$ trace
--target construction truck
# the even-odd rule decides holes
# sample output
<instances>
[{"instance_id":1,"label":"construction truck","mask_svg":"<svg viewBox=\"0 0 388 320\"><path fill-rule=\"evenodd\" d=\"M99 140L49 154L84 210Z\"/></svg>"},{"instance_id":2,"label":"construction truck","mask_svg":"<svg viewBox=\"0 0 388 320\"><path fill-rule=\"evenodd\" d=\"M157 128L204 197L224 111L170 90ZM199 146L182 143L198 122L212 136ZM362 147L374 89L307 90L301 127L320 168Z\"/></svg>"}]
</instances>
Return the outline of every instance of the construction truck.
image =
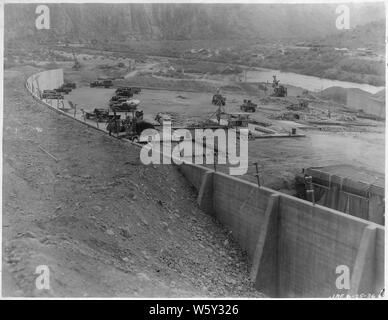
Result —
<instances>
[{"instance_id":1,"label":"construction truck","mask_svg":"<svg viewBox=\"0 0 388 320\"><path fill-rule=\"evenodd\" d=\"M73 90L69 87L67 87L63 85L61 87L54 89L56 92L61 93L67 94L71 92Z\"/></svg>"},{"instance_id":2,"label":"construction truck","mask_svg":"<svg viewBox=\"0 0 388 320\"><path fill-rule=\"evenodd\" d=\"M77 70L81 68L81 65L77 58L75 53L73 49L72 53L74 62L74 66L73 64L72 68Z\"/></svg>"},{"instance_id":3,"label":"construction truck","mask_svg":"<svg viewBox=\"0 0 388 320\"><path fill-rule=\"evenodd\" d=\"M141 88L137 87L120 87L115 91L116 95L129 95L133 96L133 94L139 94L141 92Z\"/></svg>"},{"instance_id":4,"label":"construction truck","mask_svg":"<svg viewBox=\"0 0 388 320\"><path fill-rule=\"evenodd\" d=\"M245 112L252 112L252 113L256 112L257 106L257 104L251 102L251 100L248 100L244 99L244 101L242 105L240 106L240 110L244 111Z\"/></svg>"},{"instance_id":5,"label":"construction truck","mask_svg":"<svg viewBox=\"0 0 388 320\"><path fill-rule=\"evenodd\" d=\"M110 135L113 133L120 137L129 139L135 142L139 142L140 136L143 130L148 129L152 129L156 128L151 124L143 120L143 111L138 110L134 110L130 115L127 115L125 119L116 118L112 118L108 120L106 127Z\"/></svg>"},{"instance_id":6,"label":"construction truck","mask_svg":"<svg viewBox=\"0 0 388 320\"><path fill-rule=\"evenodd\" d=\"M61 86L65 88L75 89L76 87L76 83L70 82L66 82Z\"/></svg>"},{"instance_id":7,"label":"construction truck","mask_svg":"<svg viewBox=\"0 0 388 320\"><path fill-rule=\"evenodd\" d=\"M272 96L277 97L286 97L287 95L287 88L282 85L279 86L274 88L274 94L273 92Z\"/></svg>"},{"instance_id":8,"label":"construction truck","mask_svg":"<svg viewBox=\"0 0 388 320\"><path fill-rule=\"evenodd\" d=\"M102 122L107 121L112 118L114 118L114 115L110 115L108 109L98 108L96 108L91 111L84 111L85 117L85 119L94 119L98 122ZM119 116L115 116L119 118L121 117Z\"/></svg>"}]
</instances>

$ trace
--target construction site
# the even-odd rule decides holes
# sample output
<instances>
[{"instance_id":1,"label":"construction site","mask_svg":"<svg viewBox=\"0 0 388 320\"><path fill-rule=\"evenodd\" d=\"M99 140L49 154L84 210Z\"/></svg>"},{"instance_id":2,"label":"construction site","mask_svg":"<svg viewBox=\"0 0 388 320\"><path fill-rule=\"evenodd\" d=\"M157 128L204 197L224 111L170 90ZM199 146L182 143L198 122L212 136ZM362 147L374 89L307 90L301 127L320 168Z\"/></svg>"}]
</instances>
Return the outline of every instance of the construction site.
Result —
<instances>
[{"instance_id":1,"label":"construction site","mask_svg":"<svg viewBox=\"0 0 388 320\"><path fill-rule=\"evenodd\" d=\"M365 90L346 87L340 80L311 90L313 81L305 86L292 84L278 71L214 62L202 62L185 57L175 58L152 55L127 57L121 52L72 46L49 45L32 56L22 50L14 54L15 65L4 70L3 181L3 240L2 295L14 297L184 297L286 298L379 297L384 288L385 214L385 88L369 85ZM246 131L248 151L247 171L242 175L229 175L232 163L206 163L208 157L219 158L222 153L229 161L230 143L226 149L213 138L199 141L189 138L143 141L142 137L147 130L162 133L165 123L171 124L172 135L180 130L236 130L238 138ZM182 154L180 164L143 164L140 155L143 146L159 144L161 156L171 158L171 154L163 153L164 145L202 147L203 153L188 157ZM35 268L40 265L50 266L50 290L40 290L35 287ZM338 286L338 278L344 265L349 274L349 286ZM262 72L272 76L262 81L252 75ZM200 50L191 49L190 54L201 54Z\"/></svg>"}]
</instances>

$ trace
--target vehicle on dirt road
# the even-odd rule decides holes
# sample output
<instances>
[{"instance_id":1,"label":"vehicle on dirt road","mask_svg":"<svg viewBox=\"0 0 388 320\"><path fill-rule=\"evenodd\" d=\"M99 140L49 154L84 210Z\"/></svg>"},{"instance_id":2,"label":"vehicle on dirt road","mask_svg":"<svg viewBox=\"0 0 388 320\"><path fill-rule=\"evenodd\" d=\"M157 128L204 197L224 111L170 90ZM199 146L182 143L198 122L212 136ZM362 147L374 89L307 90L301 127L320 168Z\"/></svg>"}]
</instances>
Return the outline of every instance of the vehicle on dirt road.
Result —
<instances>
[{"instance_id":1,"label":"vehicle on dirt road","mask_svg":"<svg viewBox=\"0 0 388 320\"><path fill-rule=\"evenodd\" d=\"M132 97L133 95L133 93L132 92L128 90L124 90L118 91L116 89L116 96L119 97Z\"/></svg>"},{"instance_id":2,"label":"vehicle on dirt road","mask_svg":"<svg viewBox=\"0 0 388 320\"><path fill-rule=\"evenodd\" d=\"M166 113L159 112L155 117L155 120L162 125L163 125L164 122L171 122L172 120L170 115Z\"/></svg>"},{"instance_id":3,"label":"vehicle on dirt road","mask_svg":"<svg viewBox=\"0 0 388 320\"><path fill-rule=\"evenodd\" d=\"M123 102L117 103L110 106L111 110L115 112L132 112L136 110L138 105L139 105L140 101L138 101L140 100L130 99Z\"/></svg>"},{"instance_id":4,"label":"vehicle on dirt road","mask_svg":"<svg viewBox=\"0 0 388 320\"><path fill-rule=\"evenodd\" d=\"M113 86L113 84L112 80L96 80L90 83L90 85L91 89L93 87L100 87L109 88Z\"/></svg>"},{"instance_id":5,"label":"vehicle on dirt road","mask_svg":"<svg viewBox=\"0 0 388 320\"><path fill-rule=\"evenodd\" d=\"M71 92L73 90L69 87L66 87L62 85L61 87L54 89L56 92L61 93L67 94Z\"/></svg>"},{"instance_id":6,"label":"vehicle on dirt road","mask_svg":"<svg viewBox=\"0 0 388 320\"><path fill-rule=\"evenodd\" d=\"M287 95L287 88L282 85L279 86L274 88L274 92L273 92L272 96L277 97L286 97Z\"/></svg>"},{"instance_id":7,"label":"vehicle on dirt road","mask_svg":"<svg viewBox=\"0 0 388 320\"><path fill-rule=\"evenodd\" d=\"M256 112L257 106L257 104L251 102L251 100L248 100L244 99L244 101L242 105L240 106L240 110L244 111L245 112L252 112L252 113Z\"/></svg>"},{"instance_id":8,"label":"vehicle on dirt road","mask_svg":"<svg viewBox=\"0 0 388 320\"><path fill-rule=\"evenodd\" d=\"M212 100L212 104L220 106L225 106L226 101L226 97L224 97L220 94L214 94Z\"/></svg>"},{"instance_id":9,"label":"vehicle on dirt road","mask_svg":"<svg viewBox=\"0 0 388 320\"><path fill-rule=\"evenodd\" d=\"M120 87L115 91L116 95L124 95L126 94L129 93L133 95L134 94L139 94L141 92L141 88L137 87ZM122 93L126 93L124 94Z\"/></svg>"},{"instance_id":10,"label":"vehicle on dirt road","mask_svg":"<svg viewBox=\"0 0 388 320\"><path fill-rule=\"evenodd\" d=\"M91 111L83 110L84 111L85 119L95 119L96 121L101 122L108 121L108 120L116 118L117 119L120 119L120 115L116 115L116 117L112 114L111 116L109 113L109 109L97 108L95 108L95 109Z\"/></svg>"}]
</instances>

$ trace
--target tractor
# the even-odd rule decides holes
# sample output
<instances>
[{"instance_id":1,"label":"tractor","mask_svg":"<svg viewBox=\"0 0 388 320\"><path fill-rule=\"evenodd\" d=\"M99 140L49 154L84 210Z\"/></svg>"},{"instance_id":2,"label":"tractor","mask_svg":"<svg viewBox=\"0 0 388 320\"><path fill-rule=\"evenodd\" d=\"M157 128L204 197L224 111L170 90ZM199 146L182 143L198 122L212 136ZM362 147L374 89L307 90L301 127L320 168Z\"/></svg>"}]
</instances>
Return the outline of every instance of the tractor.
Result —
<instances>
[{"instance_id":1,"label":"tractor","mask_svg":"<svg viewBox=\"0 0 388 320\"><path fill-rule=\"evenodd\" d=\"M133 96L133 94L139 94L141 92L141 88L137 87L120 87L115 91L116 95L129 95Z\"/></svg>"},{"instance_id":2,"label":"tractor","mask_svg":"<svg viewBox=\"0 0 388 320\"><path fill-rule=\"evenodd\" d=\"M282 85L279 86L274 88L274 92L273 92L272 96L277 97L286 97L287 95L287 88Z\"/></svg>"},{"instance_id":3,"label":"tractor","mask_svg":"<svg viewBox=\"0 0 388 320\"><path fill-rule=\"evenodd\" d=\"M58 91L52 90L44 90L41 95L41 99L64 99L64 96L57 92Z\"/></svg>"},{"instance_id":4,"label":"tractor","mask_svg":"<svg viewBox=\"0 0 388 320\"><path fill-rule=\"evenodd\" d=\"M76 88L76 83L70 82L66 82L61 86L64 87L74 89Z\"/></svg>"}]
</instances>

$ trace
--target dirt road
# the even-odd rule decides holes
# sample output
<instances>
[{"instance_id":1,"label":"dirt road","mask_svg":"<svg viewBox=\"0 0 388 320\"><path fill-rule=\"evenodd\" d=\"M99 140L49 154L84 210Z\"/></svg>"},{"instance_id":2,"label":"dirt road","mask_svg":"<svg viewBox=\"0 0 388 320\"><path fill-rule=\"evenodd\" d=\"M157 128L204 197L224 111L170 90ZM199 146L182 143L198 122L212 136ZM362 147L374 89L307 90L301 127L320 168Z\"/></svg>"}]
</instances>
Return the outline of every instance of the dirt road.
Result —
<instances>
[{"instance_id":1,"label":"dirt road","mask_svg":"<svg viewBox=\"0 0 388 320\"><path fill-rule=\"evenodd\" d=\"M230 233L197 208L195 192L176 169L169 166L157 167L141 165L138 156L138 149L73 121L50 110L33 100L23 87L25 76L38 70L24 67L5 71L3 160L3 296L107 296L144 297L224 296L255 297L261 296L248 280L249 267L246 257L233 241ZM39 290L35 287L36 269L40 265L48 265L50 272L50 290Z\"/></svg>"}]
</instances>

